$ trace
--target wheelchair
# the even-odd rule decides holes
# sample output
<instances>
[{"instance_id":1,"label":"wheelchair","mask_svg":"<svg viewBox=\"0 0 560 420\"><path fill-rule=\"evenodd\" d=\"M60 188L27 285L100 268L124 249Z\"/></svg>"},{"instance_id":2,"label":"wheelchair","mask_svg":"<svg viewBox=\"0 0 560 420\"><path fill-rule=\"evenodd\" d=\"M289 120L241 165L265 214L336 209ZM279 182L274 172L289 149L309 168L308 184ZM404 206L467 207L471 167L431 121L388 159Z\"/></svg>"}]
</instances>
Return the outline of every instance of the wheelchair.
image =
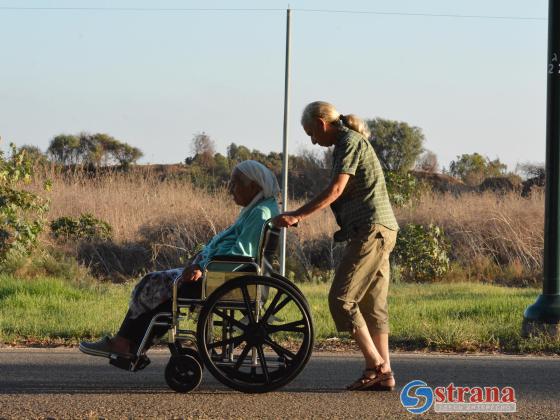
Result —
<instances>
[{"instance_id":1,"label":"wheelchair","mask_svg":"<svg viewBox=\"0 0 560 420\"><path fill-rule=\"evenodd\" d=\"M138 371L150 364L145 352L154 339L153 329L158 328L168 330L161 339L168 344L171 355L164 372L167 385L176 392L185 393L196 389L201 381L204 367L223 384L236 390L247 393L262 393L272 391L289 383L302 371L311 356L314 339L313 323L308 303L300 290L290 281L273 270L273 263L278 245L280 230L272 225L269 219L262 228L257 258L226 255L214 257L208 264L202 278L202 294L199 299L181 298L178 292L180 276L173 282L172 312L158 313L153 317L141 343L132 359L111 355L110 363L125 370Z\"/></svg>"}]
</instances>

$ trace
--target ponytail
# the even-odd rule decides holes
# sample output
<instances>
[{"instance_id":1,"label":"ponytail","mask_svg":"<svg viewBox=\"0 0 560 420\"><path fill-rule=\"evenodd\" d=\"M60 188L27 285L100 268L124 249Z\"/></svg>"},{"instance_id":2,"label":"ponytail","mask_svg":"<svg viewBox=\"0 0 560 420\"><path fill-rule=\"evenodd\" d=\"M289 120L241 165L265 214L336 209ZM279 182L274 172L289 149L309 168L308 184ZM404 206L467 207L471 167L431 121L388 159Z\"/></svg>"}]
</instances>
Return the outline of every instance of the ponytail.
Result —
<instances>
[{"instance_id":1,"label":"ponytail","mask_svg":"<svg viewBox=\"0 0 560 420\"><path fill-rule=\"evenodd\" d=\"M368 126L362 119L357 116L353 114L345 115L340 114L340 121L348 128L361 134L364 138L369 139L371 133Z\"/></svg>"}]
</instances>

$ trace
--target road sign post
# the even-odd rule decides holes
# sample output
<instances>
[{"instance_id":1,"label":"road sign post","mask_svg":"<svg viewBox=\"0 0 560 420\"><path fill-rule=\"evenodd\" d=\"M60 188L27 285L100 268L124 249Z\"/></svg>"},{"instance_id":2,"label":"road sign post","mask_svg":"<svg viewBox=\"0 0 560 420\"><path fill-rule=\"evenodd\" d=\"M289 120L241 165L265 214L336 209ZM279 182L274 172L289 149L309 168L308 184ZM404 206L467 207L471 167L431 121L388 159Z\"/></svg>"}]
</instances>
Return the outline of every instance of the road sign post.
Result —
<instances>
[{"instance_id":1,"label":"road sign post","mask_svg":"<svg viewBox=\"0 0 560 420\"><path fill-rule=\"evenodd\" d=\"M548 52L547 71L547 116L546 139L546 183L545 216L544 268L543 291L534 304L525 309L522 333L526 336L537 333L544 333L556 337L560 336L560 199L560 35L560 0L549 0Z\"/></svg>"}]
</instances>

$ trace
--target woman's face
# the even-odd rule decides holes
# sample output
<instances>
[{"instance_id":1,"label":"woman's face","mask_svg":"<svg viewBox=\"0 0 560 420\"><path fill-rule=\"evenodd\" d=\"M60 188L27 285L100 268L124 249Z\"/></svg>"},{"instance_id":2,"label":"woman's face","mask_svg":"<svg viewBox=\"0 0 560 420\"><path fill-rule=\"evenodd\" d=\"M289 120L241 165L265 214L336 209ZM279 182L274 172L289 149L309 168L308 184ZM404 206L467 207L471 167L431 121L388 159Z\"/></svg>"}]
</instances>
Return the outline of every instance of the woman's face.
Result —
<instances>
[{"instance_id":1,"label":"woman's face","mask_svg":"<svg viewBox=\"0 0 560 420\"><path fill-rule=\"evenodd\" d=\"M230 180L229 186L228 188L229 192L233 197L234 201L236 204L244 207L251 203L253 199L261 190L260 186L254 182L246 178L244 174L240 171L235 169L232 174Z\"/></svg>"}]
</instances>

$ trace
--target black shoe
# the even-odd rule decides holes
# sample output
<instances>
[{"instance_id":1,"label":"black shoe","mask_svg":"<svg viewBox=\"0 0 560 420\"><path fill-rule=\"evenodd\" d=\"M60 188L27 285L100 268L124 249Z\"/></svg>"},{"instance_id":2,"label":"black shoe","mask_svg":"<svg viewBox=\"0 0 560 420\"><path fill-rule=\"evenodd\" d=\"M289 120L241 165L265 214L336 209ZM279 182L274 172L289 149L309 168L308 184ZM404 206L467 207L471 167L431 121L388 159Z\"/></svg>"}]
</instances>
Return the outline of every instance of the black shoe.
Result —
<instances>
[{"instance_id":1,"label":"black shoe","mask_svg":"<svg viewBox=\"0 0 560 420\"><path fill-rule=\"evenodd\" d=\"M94 342L81 342L79 346L79 350L84 353L89 355L109 358L113 355L128 358L133 357L133 355L129 353L119 353L112 350L110 342L110 337L106 336L98 341Z\"/></svg>"}]
</instances>

